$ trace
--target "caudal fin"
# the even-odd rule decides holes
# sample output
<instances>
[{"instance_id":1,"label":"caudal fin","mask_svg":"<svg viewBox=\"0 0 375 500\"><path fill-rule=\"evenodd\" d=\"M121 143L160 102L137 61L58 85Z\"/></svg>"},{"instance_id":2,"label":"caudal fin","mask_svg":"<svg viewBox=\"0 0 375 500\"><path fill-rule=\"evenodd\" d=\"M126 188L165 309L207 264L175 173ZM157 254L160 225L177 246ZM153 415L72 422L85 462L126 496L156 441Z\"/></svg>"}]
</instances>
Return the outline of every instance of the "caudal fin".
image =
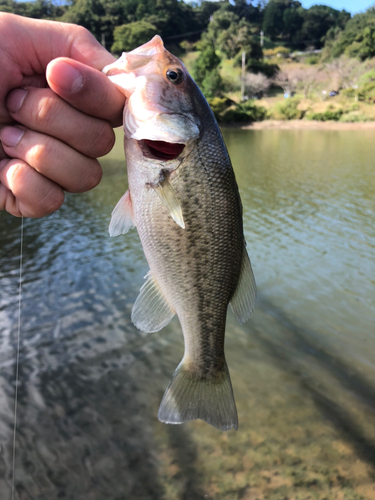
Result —
<instances>
[{"instance_id":1,"label":"caudal fin","mask_svg":"<svg viewBox=\"0 0 375 500\"><path fill-rule=\"evenodd\" d=\"M220 430L238 429L238 423L237 412L231 383L228 369L225 362L225 368L214 376L207 377L203 377L190 369L182 361L176 370L169 385L164 394L158 413L158 417L161 422L172 424L180 424L193 419L201 419L212 425Z\"/></svg>"}]
</instances>

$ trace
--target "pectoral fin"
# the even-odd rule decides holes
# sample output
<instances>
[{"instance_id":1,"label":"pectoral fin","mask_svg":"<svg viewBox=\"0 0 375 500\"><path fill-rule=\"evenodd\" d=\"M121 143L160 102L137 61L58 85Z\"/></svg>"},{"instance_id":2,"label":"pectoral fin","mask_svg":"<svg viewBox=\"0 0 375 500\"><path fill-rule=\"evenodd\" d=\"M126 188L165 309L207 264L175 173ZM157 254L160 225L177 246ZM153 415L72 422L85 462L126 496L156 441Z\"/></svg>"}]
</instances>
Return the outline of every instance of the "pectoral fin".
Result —
<instances>
[{"instance_id":1,"label":"pectoral fin","mask_svg":"<svg viewBox=\"0 0 375 500\"><path fill-rule=\"evenodd\" d=\"M182 209L180 203L177 198L175 191L170 183L167 178L165 178L157 184L154 188L156 192L160 198L162 202L167 209L171 218L184 230L185 226L182 213Z\"/></svg>"},{"instance_id":2,"label":"pectoral fin","mask_svg":"<svg viewBox=\"0 0 375 500\"><path fill-rule=\"evenodd\" d=\"M176 312L171 307L150 272L146 276L146 281L142 287L133 307L131 318L134 325L142 331L150 333L158 331L168 324Z\"/></svg>"},{"instance_id":3,"label":"pectoral fin","mask_svg":"<svg viewBox=\"0 0 375 500\"><path fill-rule=\"evenodd\" d=\"M136 227L133 221L133 215L131 199L130 194L128 189L126 192L120 199L113 211L109 227L109 233L111 237L117 236L121 234L126 234L132 227Z\"/></svg>"},{"instance_id":4,"label":"pectoral fin","mask_svg":"<svg viewBox=\"0 0 375 500\"><path fill-rule=\"evenodd\" d=\"M230 302L230 306L238 321L242 324L249 319L255 307L256 293L256 285L250 261L247 253L246 246L244 246L243 251L241 270L236 290L235 291Z\"/></svg>"}]
</instances>

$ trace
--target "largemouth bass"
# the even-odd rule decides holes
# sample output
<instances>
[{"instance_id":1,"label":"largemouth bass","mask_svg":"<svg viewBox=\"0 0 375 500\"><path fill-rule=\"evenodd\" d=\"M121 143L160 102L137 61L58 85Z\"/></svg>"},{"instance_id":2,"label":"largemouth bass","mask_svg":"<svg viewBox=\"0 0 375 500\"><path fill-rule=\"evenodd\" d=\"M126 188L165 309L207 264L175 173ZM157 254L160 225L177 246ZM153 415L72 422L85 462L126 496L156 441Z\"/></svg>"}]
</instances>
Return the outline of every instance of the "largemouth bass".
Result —
<instances>
[{"instance_id":1,"label":"largemouth bass","mask_svg":"<svg viewBox=\"0 0 375 500\"><path fill-rule=\"evenodd\" d=\"M176 424L199 418L222 430L238 427L237 413L228 369L224 353L224 342L227 308L229 304L240 323L246 321L253 311L256 292L255 283L243 233L242 208L238 189L228 153L214 116L206 100L180 60L166 50L160 37L156 35L151 41L128 53L124 53L119 60L102 70L123 91L127 99L124 110L125 149L129 189L114 209L109 229L111 236L124 234L134 225L137 229L150 270L132 310L132 322L142 331L155 332L165 327L176 313L182 326L185 345L184 356L176 370L162 400L158 415L161 422Z\"/></svg>"}]
</instances>

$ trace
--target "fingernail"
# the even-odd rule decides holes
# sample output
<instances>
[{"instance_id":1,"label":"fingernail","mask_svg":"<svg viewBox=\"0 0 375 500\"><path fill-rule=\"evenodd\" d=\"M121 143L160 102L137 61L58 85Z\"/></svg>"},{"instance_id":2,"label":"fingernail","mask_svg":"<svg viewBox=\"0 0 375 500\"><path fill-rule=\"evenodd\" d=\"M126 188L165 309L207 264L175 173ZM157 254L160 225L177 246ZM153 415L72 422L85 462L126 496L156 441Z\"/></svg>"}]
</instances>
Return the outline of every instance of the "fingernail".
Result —
<instances>
[{"instance_id":1,"label":"fingernail","mask_svg":"<svg viewBox=\"0 0 375 500\"><path fill-rule=\"evenodd\" d=\"M8 163L9 159L4 159L0 161L0 171L4 168L7 163Z\"/></svg>"},{"instance_id":2,"label":"fingernail","mask_svg":"<svg viewBox=\"0 0 375 500\"><path fill-rule=\"evenodd\" d=\"M23 89L16 89L9 94L6 103L6 105L9 111L14 113L19 111L21 107L28 92L29 91L27 91Z\"/></svg>"},{"instance_id":3,"label":"fingernail","mask_svg":"<svg viewBox=\"0 0 375 500\"><path fill-rule=\"evenodd\" d=\"M15 147L19 143L21 139L24 134L24 130L21 129L17 127L4 127L6 128L2 129L0 134L1 140L3 144L9 147Z\"/></svg>"},{"instance_id":4,"label":"fingernail","mask_svg":"<svg viewBox=\"0 0 375 500\"><path fill-rule=\"evenodd\" d=\"M83 84L83 78L81 73L68 63L60 61L55 64L53 73L50 75L54 77L53 80L54 84L62 89L73 92L77 91Z\"/></svg>"}]
</instances>

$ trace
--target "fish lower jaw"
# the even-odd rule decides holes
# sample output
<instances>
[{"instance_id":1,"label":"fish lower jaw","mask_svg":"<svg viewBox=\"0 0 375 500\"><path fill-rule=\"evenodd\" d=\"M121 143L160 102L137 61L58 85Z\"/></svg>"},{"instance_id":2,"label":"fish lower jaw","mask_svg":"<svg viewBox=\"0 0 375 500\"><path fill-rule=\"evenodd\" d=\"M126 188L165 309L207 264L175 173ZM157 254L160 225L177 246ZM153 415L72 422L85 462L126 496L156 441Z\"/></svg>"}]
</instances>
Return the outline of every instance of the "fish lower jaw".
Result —
<instances>
[{"instance_id":1,"label":"fish lower jaw","mask_svg":"<svg viewBox=\"0 0 375 500\"><path fill-rule=\"evenodd\" d=\"M163 141L147 140L149 139L144 139L136 141L144 157L150 159L162 161L169 161L174 160L179 157L185 148L185 144L179 143L171 143Z\"/></svg>"}]
</instances>

